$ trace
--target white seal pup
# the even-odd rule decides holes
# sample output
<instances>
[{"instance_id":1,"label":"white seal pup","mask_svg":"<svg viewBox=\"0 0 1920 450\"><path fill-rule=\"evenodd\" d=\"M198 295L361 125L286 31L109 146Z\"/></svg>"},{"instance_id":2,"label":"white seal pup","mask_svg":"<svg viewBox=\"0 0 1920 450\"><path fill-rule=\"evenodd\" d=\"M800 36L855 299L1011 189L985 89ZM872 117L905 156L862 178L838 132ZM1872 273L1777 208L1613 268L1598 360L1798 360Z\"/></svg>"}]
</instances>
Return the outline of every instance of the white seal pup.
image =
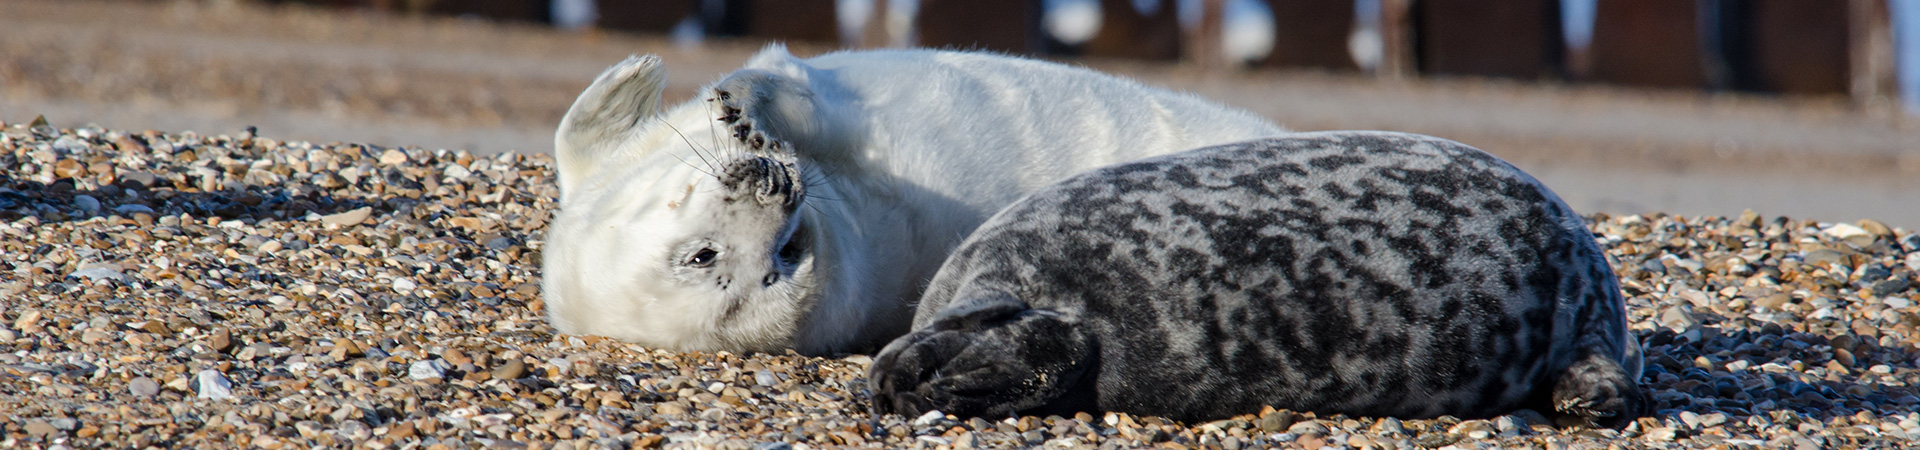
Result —
<instances>
[{"instance_id":1,"label":"white seal pup","mask_svg":"<svg viewBox=\"0 0 1920 450\"><path fill-rule=\"evenodd\" d=\"M659 108L664 69L656 57L634 57L605 71L580 96L555 132L562 207L550 228L544 252L543 285L550 321L560 333L603 335L652 347L685 351L798 351L809 355L872 350L909 329L913 301L953 246L990 214L1028 192L1077 172L1118 161L1282 133L1282 129L1252 114L1082 69L992 54L914 50L833 53L801 60L773 46L682 105Z\"/></svg>"},{"instance_id":2,"label":"white seal pup","mask_svg":"<svg viewBox=\"0 0 1920 450\"><path fill-rule=\"evenodd\" d=\"M1257 412L1264 405L1318 413L1419 418L1439 416L1491 417L1523 408L1616 426L1645 413L1651 402L1638 385L1642 359L1627 329L1623 298L1611 267L1581 219L1547 188L1502 160L1468 146L1433 137L1381 132L1304 133L1207 148L1101 168L1045 188L995 214L954 251L922 297L913 330L879 352L868 376L876 411L916 415L929 410L972 416L1066 414L1070 411L1119 411L1196 421Z\"/></svg>"}]
</instances>

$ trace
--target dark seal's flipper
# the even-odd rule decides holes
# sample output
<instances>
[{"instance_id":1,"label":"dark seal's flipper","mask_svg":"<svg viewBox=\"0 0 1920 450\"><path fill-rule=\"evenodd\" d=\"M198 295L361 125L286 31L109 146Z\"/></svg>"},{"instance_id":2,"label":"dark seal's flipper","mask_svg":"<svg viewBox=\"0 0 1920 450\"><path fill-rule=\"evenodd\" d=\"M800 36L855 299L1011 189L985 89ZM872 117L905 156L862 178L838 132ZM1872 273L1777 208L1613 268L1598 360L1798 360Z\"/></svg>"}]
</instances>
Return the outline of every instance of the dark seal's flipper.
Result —
<instances>
[{"instance_id":1,"label":"dark seal's flipper","mask_svg":"<svg viewBox=\"0 0 1920 450\"><path fill-rule=\"evenodd\" d=\"M1652 401L1637 384L1638 370L1630 372L1616 360L1599 353L1589 353L1562 372L1553 380L1552 397L1552 410L1566 417L1591 425L1612 428L1619 428L1651 411Z\"/></svg>"},{"instance_id":2,"label":"dark seal's flipper","mask_svg":"<svg viewBox=\"0 0 1920 450\"><path fill-rule=\"evenodd\" d=\"M957 302L944 309L931 325L892 342L877 355L868 375L876 414L895 413L911 416L934 410L962 416L1008 416L1053 404L1080 385L1096 353L1091 340L1083 333L1075 319L1051 310L1034 309L1009 294L997 292Z\"/></svg>"}]
</instances>

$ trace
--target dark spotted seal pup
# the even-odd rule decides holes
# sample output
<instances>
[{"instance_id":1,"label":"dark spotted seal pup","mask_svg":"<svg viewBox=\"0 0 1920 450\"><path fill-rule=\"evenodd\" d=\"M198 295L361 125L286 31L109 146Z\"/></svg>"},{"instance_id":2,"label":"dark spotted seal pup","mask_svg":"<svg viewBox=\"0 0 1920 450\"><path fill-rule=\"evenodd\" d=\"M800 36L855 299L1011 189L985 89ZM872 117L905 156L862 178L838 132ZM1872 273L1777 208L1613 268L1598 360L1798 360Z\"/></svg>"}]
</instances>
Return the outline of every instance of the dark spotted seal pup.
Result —
<instances>
[{"instance_id":1,"label":"dark spotted seal pup","mask_svg":"<svg viewBox=\"0 0 1920 450\"><path fill-rule=\"evenodd\" d=\"M1643 414L1650 402L1638 385L1641 357L1625 326L1623 302L1614 274L1579 216L1535 179L1494 156L1462 144L1432 137L1382 132L1302 133L1195 150L1096 169L1051 185L996 213L945 261L919 303L913 330L880 351L868 375L876 411L914 415L932 409L971 417L1109 410L1201 421L1255 412L1265 405L1301 411L1412 418L1440 416L1490 417L1523 408L1615 426Z\"/></svg>"}]
</instances>

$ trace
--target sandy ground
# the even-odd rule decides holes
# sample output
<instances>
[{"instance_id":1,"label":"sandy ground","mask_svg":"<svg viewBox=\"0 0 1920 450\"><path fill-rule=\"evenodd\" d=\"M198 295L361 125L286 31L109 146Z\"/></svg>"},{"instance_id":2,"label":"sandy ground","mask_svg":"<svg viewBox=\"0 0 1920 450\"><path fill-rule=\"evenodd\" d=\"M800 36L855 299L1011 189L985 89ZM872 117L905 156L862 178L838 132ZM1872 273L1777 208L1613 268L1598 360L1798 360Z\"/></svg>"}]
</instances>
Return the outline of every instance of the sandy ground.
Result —
<instances>
[{"instance_id":1,"label":"sandy ground","mask_svg":"<svg viewBox=\"0 0 1920 450\"><path fill-rule=\"evenodd\" d=\"M574 97L600 69L628 54L657 53L671 66L669 98L686 99L699 85L736 66L762 44L732 41L679 45L654 37L555 31L538 27L283 8L171 3L11 0L0 3L0 121L19 123L44 113L57 127L94 123L115 129L226 132L257 125L264 134L287 139L469 149L480 152L550 152L550 129ZM1508 158L1545 181L1581 211L1627 214L1659 211L1687 215L1737 215L1743 210L1836 222L1873 217L1895 226L1920 229L1920 127L1882 109L1856 108L1837 98L1785 98L1464 79L1390 82L1351 75L1277 71L1205 73L1190 67L1110 61L1076 61L1253 110L1297 129L1383 129L1431 134L1467 142ZM826 48L796 45L795 54L811 54Z\"/></svg>"}]
</instances>

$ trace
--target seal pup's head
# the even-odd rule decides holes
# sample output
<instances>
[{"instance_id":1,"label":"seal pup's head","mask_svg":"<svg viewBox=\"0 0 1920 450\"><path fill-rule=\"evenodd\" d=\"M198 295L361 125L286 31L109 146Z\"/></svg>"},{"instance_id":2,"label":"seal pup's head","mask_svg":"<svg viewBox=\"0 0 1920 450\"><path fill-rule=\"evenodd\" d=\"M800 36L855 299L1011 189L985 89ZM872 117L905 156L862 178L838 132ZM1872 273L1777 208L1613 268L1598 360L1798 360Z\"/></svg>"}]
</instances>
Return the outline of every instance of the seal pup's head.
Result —
<instances>
[{"instance_id":1,"label":"seal pup's head","mask_svg":"<svg viewBox=\"0 0 1920 450\"><path fill-rule=\"evenodd\" d=\"M716 131L706 102L693 101L665 112L657 111L666 73L659 58L650 56L631 58L605 71L578 98L558 127L555 143L562 207L551 227L543 256L545 297L550 321L560 333L601 335L669 350L777 351L795 346L796 329L811 309L814 235L802 219L807 190L800 161L785 143L750 149Z\"/></svg>"}]
</instances>

